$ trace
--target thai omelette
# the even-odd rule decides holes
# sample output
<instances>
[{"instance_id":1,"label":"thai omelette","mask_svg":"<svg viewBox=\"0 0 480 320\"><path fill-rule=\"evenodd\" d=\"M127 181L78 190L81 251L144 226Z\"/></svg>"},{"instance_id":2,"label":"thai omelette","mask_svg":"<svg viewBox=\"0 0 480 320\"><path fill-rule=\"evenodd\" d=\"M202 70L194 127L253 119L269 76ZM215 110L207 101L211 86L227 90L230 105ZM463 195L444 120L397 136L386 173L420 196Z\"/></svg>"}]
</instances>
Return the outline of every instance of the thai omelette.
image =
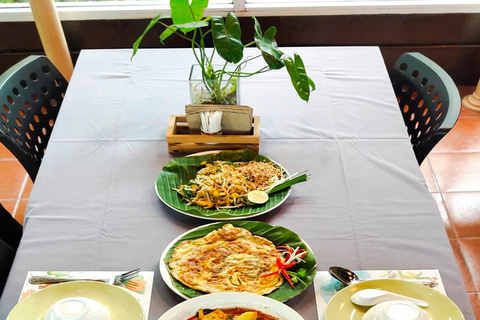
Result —
<instances>
[{"instance_id":1,"label":"thai omelette","mask_svg":"<svg viewBox=\"0 0 480 320\"><path fill-rule=\"evenodd\" d=\"M230 224L225 224L221 229L212 231L205 236L194 240L187 240L180 243L174 250L168 264L172 276L187 286L194 289L209 293L234 291L239 292L246 292L264 295L270 293L282 285L283 279L278 270L277 259L284 260L282 255L271 241L262 237L253 235L246 229L235 227ZM273 273L266 277L261 275Z\"/></svg>"}]
</instances>

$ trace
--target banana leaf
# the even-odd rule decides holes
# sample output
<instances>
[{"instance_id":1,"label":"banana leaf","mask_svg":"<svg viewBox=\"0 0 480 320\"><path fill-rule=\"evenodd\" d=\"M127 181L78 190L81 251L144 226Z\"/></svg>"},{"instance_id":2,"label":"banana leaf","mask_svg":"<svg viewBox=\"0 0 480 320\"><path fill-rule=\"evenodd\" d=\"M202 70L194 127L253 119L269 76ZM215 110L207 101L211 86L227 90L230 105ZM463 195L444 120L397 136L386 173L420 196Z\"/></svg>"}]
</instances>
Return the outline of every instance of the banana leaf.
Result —
<instances>
[{"instance_id":1,"label":"banana leaf","mask_svg":"<svg viewBox=\"0 0 480 320\"><path fill-rule=\"evenodd\" d=\"M289 269L289 271L296 271L301 268L306 268L306 276L303 280L307 286L298 282L293 289L286 280L283 283L279 288L266 296L282 302L286 301L300 294L313 282L316 272L316 260L313 253L297 234L290 230L280 226L273 226L266 223L255 221L230 221L228 222L221 222L208 225L189 232L176 242L169 250L165 257L164 261L168 269L168 264L171 258L172 253L179 243L184 241L197 239L203 237L212 231L220 229L224 225L229 223L236 227L244 228L249 231L254 235L263 237L273 242L275 246L288 245L294 248L300 247L308 251L308 255L303 259L306 263L301 263ZM193 289L183 284L171 276L172 283L176 289L189 298L197 297L206 293Z\"/></svg>"},{"instance_id":2,"label":"banana leaf","mask_svg":"<svg viewBox=\"0 0 480 320\"><path fill-rule=\"evenodd\" d=\"M159 174L156 181L156 189L159 196L166 204L178 211L201 218L216 220L221 219L241 219L261 214L271 210L283 202L287 196L290 188L269 195L269 200L263 205L248 206L235 209L203 209L202 207L194 205L189 206L173 188L177 188L195 177L198 170L204 167L201 163L204 161L211 161L220 160L236 162L245 162L254 160L259 161L272 162L267 157L260 155L248 150L237 150L235 151L223 151L214 155L208 155L189 157L184 157L172 159L162 170Z\"/></svg>"}]
</instances>

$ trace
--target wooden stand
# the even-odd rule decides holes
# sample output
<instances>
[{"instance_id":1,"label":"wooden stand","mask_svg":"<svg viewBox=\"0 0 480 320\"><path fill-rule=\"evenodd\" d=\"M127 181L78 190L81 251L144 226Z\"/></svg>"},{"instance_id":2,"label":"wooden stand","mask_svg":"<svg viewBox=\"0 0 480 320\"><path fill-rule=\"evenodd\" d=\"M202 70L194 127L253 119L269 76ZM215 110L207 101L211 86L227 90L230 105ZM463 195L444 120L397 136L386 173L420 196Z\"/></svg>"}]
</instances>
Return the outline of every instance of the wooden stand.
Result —
<instances>
[{"instance_id":1,"label":"wooden stand","mask_svg":"<svg viewBox=\"0 0 480 320\"><path fill-rule=\"evenodd\" d=\"M259 153L260 133L260 117L257 116L253 117L251 134L247 135L216 135L212 136L208 135L200 135L190 134L188 125L185 116L178 116L171 115L169 121L166 137L169 153L189 153L213 150L224 150L247 149Z\"/></svg>"},{"instance_id":2,"label":"wooden stand","mask_svg":"<svg viewBox=\"0 0 480 320\"><path fill-rule=\"evenodd\" d=\"M466 108L477 111L480 111L480 79L474 93L470 95L465 96L462 100L462 105Z\"/></svg>"}]
</instances>

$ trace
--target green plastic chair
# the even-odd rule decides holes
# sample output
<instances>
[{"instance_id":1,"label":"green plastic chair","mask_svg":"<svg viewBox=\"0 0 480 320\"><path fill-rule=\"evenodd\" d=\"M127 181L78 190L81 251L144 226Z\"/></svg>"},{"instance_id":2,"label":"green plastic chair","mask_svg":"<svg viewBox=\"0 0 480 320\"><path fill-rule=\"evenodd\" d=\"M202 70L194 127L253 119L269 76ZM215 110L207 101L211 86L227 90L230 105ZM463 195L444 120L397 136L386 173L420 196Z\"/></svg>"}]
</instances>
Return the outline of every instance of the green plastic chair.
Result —
<instances>
[{"instance_id":1,"label":"green plastic chair","mask_svg":"<svg viewBox=\"0 0 480 320\"><path fill-rule=\"evenodd\" d=\"M437 64L420 53L404 53L396 62L389 74L410 138L411 143L419 165L420 165L433 148L453 127L457 121L461 108L461 100L457 87L449 75Z\"/></svg>"},{"instance_id":2,"label":"green plastic chair","mask_svg":"<svg viewBox=\"0 0 480 320\"><path fill-rule=\"evenodd\" d=\"M66 80L49 60L44 56L31 56L16 64L0 76L0 140L21 163L34 182L43 157L68 84Z\"/></svg>"}]
</instances>

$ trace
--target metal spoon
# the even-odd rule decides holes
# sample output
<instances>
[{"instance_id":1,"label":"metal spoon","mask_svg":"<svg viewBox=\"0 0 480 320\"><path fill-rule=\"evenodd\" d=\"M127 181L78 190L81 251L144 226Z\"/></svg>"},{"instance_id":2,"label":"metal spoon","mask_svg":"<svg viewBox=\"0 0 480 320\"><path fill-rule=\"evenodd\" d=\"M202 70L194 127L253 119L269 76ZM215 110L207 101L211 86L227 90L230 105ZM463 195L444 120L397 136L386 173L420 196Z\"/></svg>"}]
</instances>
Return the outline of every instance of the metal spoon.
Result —
<instances>
[{"instance_id":1,"label":"metal spoon","mask_svg":"<svg viewBox=\"0 0 480 320\"><path fill-rule=\"evenodd\" d=\"M334 266L329 268L329 274L340 282L348 286L348 285L368 280L369 279L361 279L352 271L348 269L336 266ZM434 280L430 279L401 279L408 281L417 283L433 288L438 284Z\"/></svg>"}]
</instances>

